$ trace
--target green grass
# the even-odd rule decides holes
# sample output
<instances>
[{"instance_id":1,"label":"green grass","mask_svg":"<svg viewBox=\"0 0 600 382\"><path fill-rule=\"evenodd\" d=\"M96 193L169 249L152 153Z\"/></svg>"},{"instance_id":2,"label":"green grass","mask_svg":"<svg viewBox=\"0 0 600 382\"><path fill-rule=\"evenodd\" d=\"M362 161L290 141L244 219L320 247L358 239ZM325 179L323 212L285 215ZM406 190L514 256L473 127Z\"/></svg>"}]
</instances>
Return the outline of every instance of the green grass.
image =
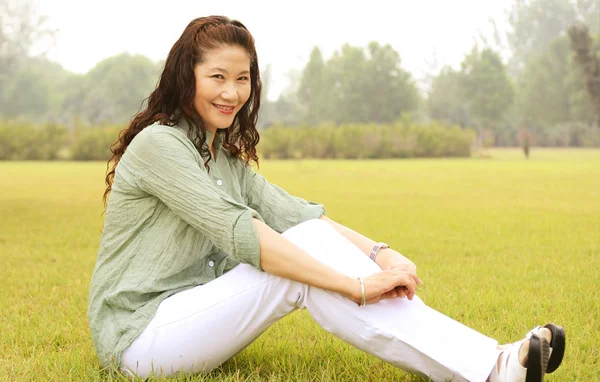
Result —
<instances>
[{"instance_id":1,"label":"green grass","mask_svg":"<svg viewBox=\"0 0 600 382\"><path fill-rule=\"evenodd\" d=\"M562 367L547 379L559 381L592 381L600 379L600 150L543 150L534 148L532 158L526 161L518 150L492 150L488 159L445 159L354 161L263 161L260 170L269 180L302 197L325 204L328 216L374 239L385 241L415 261L424 284L418 294L432 307L502 342L514 342L533 326L551 321L563 325L567 332L567 353ZM103 222L101 201L105 165L101 163L71 163L1 162L0 167L0 380L107 380L95 356L87 327L87 292ZM181 380L231 381L260 380L361 380L365 381L414 380L407 374L348 346L313 323L307 311L296 312L274 325L250 347L206 377L198 376Z\"/></svg>"}]
</instances>

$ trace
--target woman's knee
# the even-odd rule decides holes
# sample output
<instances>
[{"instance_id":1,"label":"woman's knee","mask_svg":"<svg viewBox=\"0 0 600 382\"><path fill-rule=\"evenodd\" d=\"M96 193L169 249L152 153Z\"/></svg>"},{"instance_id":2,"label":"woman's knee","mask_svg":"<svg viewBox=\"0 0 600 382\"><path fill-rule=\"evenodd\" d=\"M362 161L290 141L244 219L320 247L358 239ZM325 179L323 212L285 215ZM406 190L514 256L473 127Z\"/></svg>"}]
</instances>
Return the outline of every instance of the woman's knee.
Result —
<instances>
[{"instance_id":1,"label":"woman's knee","mask_svg":"<svg viewBox=\"0 0 600 382\"><path fill-rule=\"evenodd\" d=\"M289 229L281 234L285 237L319 237L328 235L337 234L337 232L332 225L323 220L319 219L310 219L299 224Z\"/></svg>"}]
</instances>

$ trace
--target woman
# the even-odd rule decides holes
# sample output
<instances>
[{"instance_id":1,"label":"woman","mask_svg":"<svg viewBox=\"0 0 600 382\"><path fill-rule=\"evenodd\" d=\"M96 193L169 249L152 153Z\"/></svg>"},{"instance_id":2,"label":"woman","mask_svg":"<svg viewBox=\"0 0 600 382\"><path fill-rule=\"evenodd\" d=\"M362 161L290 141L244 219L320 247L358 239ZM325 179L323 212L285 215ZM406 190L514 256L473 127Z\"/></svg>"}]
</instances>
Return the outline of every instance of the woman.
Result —
<instances>
[{"instance_id":1,"label":"woman","mask_svg":"<svg viewBox=\"0 0 600 382\"><path fill-rule=\"evenodd\" d=\"M564 331L552 324L534 329L522 340L499 349L497 342L427 307L415 294L420 281L413 263L397 252L325 217L324 206L293 197L252 170L249 163L258 161L255 148L260 138L255 127L260 103L261 83L253 38L241 23L222 17L204 17L192 21L170 51L157 88L149 97L147 109L137 115L113 147L113 166L106 176L105 202L110 192L97 262L90 287L89 318L94 345L102 363L142 377L211 370L241 351L276 321L295 310L305 308L320 325L343 340L398 367L435 380L506 381L540 381L560 364L564 350Z\"/></svg>"}]
</instances>

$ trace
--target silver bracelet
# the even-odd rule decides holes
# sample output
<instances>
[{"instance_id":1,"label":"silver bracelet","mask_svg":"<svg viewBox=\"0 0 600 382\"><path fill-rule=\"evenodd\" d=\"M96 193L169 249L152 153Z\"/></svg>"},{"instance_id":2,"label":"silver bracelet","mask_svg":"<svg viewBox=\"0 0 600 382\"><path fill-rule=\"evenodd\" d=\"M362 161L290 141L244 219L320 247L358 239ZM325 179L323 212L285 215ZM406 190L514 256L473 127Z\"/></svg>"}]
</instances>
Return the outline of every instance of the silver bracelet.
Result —
<instances>
[{"instance_id":1,"label":"silver bracelet","mask_svg":"<svg viewBox=\"0 0 600 382\"><path fill-rule=\"evenodd\" d=\"M361 287L362 298L361 303L359 306L361 307L366 305L366 299L364 283L363 279L359 277L358 280L360 281Z\"/></svg>"}]
</instances>

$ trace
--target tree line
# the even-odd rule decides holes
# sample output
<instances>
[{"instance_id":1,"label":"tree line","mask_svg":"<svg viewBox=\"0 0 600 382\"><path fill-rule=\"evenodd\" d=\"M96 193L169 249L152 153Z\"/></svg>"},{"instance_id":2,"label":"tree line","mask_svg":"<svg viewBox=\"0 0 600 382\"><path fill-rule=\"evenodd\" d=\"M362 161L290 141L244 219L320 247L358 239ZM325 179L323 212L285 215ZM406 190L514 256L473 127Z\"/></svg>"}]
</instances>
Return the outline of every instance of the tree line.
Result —
<instances>
[{"instance_id":1,"label":"tree line","mask_svg":"<svg viewBox=\"0 0 600 382\"><path fill-rule=\"evenodd\" d=\"M599 128L600 110L600 38L599 34L600 3L593 0L515 0L507 14L508 30L500 32L493 21L493 38L478 37L458 67L431 67L425 88L419 86L414 75L402 68L401 54L391 46L372 41L365 48L344 44L327 59L317 47L312 50L308 62L290 86L274 101L265 99L271 80L270 67L263 68L264 98L261 103L260 130L275 126L343 126L349 124L372 124L386 126L407 119L421 124L440 123L472 130L481 145L516 145L530 139L536 145L559 146L600 146ZM43 20L34 17L26 2L21 6L10 5L8 0L0 0L4 17L0 18L0 118L72 126L124 125L143 106L142 102L155 87L163 64L139 55L122 54L105 59L85 74L74 74L40 56L32 57L31 50L37 38L51 37L52 32L44 28Z\"/></svg>"},{"instance_id":2,"label":"tree line","mask_svg":"<svg viewBox=\"0 0 600 382\"><path fill-rule=\"evenodd\" d=\"M269 159L356 159L434 157L470 157L474 134L472 130L446 126L438 123L418 124L406 120L390 124L349 124L312 127L288 127L276 125L262 131L260 143L257 147L259 157ZM0 160L108 160L111 156L110 148L124 125L107 125L91 128L77 125L71 128L53 123L34 124L27 122L14 121L10 123L0 123Z\"/></svg>"}]
</instances>

